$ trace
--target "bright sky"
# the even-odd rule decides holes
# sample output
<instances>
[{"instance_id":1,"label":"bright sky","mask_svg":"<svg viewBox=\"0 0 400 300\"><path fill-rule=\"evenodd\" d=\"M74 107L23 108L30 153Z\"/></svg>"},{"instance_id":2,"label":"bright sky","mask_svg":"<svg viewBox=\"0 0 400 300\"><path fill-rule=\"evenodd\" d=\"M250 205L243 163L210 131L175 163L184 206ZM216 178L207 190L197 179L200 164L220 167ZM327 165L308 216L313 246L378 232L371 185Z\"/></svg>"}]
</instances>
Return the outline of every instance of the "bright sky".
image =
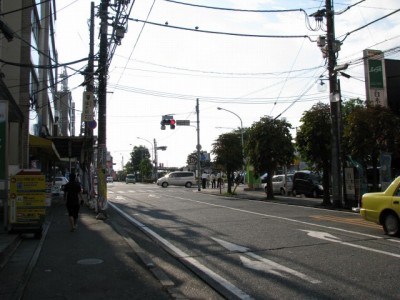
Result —
<instances>
[{"instance_id":1,"label":"bright sky","mask_svg":"<svg viewBox=\"0 0 400 300\"><path fill-rule=\"evenodd\" d=\"M136 0L130 18L163 24L167 22L169 26L158 26L131 21L122 43L117 48L109 70L107 106L107 147L113 156L117 171L129 160L129 154L134 146L144 145L151 153L154 138L159 146L167 146L167 151L158 151L158 161L169 167L185 167L188 154L196 150L197 141L196 124L196 97L200 104L200 143L203 150L210 152L213 144L219 135L240 127L240 119L233 114L216 108L221 107L239 115L245 127L249 127L263 116L286 118L293 126L293 137L303 112L319 101L329 103L328 93L317 91L318 78L326 69L325 60L315 41L317 36L325 34L322 30L312 31L307 27L305 14L298 9L302 8L309 15L324 7L325 0L286 1L282 0L220 0L184 0L180 1L198 5L237 9L236 11L204 8L179 4L164 0ZM400 45L400 13L396 13L349 35L345 35L400 8L399 0L334 0L334 9L338 14L353 4L362 2L335 16L336 39L344 40L338 58L338 64L350 63L347 73L351 78L341 78L342 97L346 99L358 97L365 100L364 70L361 58L363 49L389 50ZM57 1L56 45L61 63L77 60L88 56L89 39L88 20L90 16L90 1L76 0ZM176 120L190 120L193 126L177 126L175 130L160 130L161 115L173 114ZM81 75L69 77L69 84L77 109L81 109L83 88L78 86L84 81ZM226 33L243 34L240 36L206 33L170 28L172 26ZM296 12L245 12L237 10L284 10L297 8ZM250 37L244 35L278 35L284 38ZM399 50L389 53L386 58L399 59ZM311 27L315 27L315 18L309 18ZM95 46L97 53L99 43L97 32ZM312 38L291 38L287 36L306 36ZM85 64L75 64L75 68L82 68ZM99 26L99 18L95 22L97 31Z\"/></svg>"}]
</instances>

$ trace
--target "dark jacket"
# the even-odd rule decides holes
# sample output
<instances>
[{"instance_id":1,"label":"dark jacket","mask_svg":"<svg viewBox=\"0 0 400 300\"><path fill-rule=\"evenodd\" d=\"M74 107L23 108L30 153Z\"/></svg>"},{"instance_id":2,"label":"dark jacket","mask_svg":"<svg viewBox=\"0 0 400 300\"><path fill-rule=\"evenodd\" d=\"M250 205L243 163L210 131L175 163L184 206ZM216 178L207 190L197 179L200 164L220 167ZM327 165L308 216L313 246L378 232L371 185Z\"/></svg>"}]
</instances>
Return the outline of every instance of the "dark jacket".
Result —
<instances>
[{"instance_id":1,"label":"dark jacket","mask_svg":"<svg viewBox=\"0 0 400 300\"><path fill-rule=\"evenodd\" d=\"M66 205L79 205L79 195L81 192L81 186L79 182L73 181L69 181L64 187L64 192L65 194L64 198L66 198Z\"/></svg>"}]
</instances>

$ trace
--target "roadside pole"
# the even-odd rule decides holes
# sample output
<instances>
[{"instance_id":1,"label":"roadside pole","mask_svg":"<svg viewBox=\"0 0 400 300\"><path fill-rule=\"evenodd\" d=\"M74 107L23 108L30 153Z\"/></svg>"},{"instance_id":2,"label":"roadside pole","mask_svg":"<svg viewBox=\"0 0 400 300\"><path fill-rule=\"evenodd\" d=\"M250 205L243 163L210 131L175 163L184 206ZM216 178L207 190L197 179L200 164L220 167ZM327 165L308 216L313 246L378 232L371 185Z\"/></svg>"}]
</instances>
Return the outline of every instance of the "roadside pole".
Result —
<instances>
[{"instance_id":1,"label":"roadside pole","mask_svg":"<svg viewBox=\"0 0 400 300\"><path fill-rule=\"evenodd\" d=\"M196 101L196 105L197 123L197 147L196 145L197 151L197 162L198 180L198 191L201 191L201 171L200 152L201 148L200 141L200 129L199 110L199 100L197 97Z\"/></svg>"},{"instance_id":2,"label":"roadside pole","mask_svg":"<svg viewBox=\"0 0 400 300\"><path fill-rule=\"evenodd\" d=\"M104 219L105 215L104 211L107 206L107 188L105 175L106 159L106 99L107 81L108 65L107 61L108 53L108 12L109 0L102 0L100 6L100 17L101 21L100 28L100 42L99 65L98 107L98 133L97 162L98 184L98 214L97 218Z\"/></svg>"}]
</instances>

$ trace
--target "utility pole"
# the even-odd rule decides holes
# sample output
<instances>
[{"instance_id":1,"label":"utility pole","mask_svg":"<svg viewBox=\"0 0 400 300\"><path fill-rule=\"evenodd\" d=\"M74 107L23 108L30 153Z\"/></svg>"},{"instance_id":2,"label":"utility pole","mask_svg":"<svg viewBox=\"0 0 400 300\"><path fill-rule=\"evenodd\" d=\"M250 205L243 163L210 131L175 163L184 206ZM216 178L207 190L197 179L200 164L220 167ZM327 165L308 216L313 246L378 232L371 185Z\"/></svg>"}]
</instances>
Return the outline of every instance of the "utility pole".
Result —
<instances>
[{"instance_id":1,"label":"utility pole","mask_svg":"<svg viewBox=\"0 0 400 300\"><path fill-rule=\"evenodd\" d=\"M100 4L100 9L99 13L100 17L100 40L99 61L98 72L99 76L98 97L98 132L97 155L98 192L98 207L99 213L98 218L105 218L100 214L104 214L104 210L107 204L107 190L105 168L106 170L106 155L107 151L106 144L106 97L107 81L108 67L107 63L108 57L108 12L109 0L102 0Z\"/></svg>"},{"instance_id":2,"label":"utility pole","mask_svg":"<svg viewBox=\"0 0 400 300\"><path fill-rule=\"evenodd\" d=\"M158 165L157 148L157 143L155 138L153 139L154 151L154 170L155 182L157 182L158 178Z\"/></svg>"},{"instance_id":3,"label":"utility pole","mask_svg":"<svg viewBox=\"0 0 400 300\"><path fill-rule=\"evenodd\" d=\"M197 97L196 101L196 105L197 123L197 147L196 145L197 153L197 161L198 179L198 191L201 191L201 171L200 152L201 148L200 141L200 129L199 110L199 100Z\"/></svg>"},{"instance_id":4,"label":"utility pole","mask_svg":"<svg viewBox=\"0 0 400 300\"><path fill-rule=\"evenodd\" d=\"M333 205L336 207L341 207L342 202L341 166L340 153L340 132L339 128L340 124L339 120L340 112L340 98L338 97L337 74L335 70L336 62L336 48L334 20L333 0L326 0L327 35L328 68L329 76L330 99L331 119L331 143L332 153L331 162L332 166L331 170L332 174L332 187Z\"/></svg>"},{"instance_id":5,"label":"utility pole","mask_svg":"<svg viewBox=\"0 0 400 300\"><path fill-rule=\"evenodd\" d=\"M91 2L90 15L89 38L90 36L89 45L89 50L88 65L86 69L85 76L86 92L93 95L94 91L94 8L94 2ZM88 180L86 180L89 174L90 167L89 167L92 160L93 155L93 132L89 125L89 121L85 121L84 135L85 137L85 149L84 156L85 154L83 169L83 187L89 195L92 187L90 182L88 187L87 185ZM93 114L93 110L91 113Z\"/></svg>"}]
</instances>

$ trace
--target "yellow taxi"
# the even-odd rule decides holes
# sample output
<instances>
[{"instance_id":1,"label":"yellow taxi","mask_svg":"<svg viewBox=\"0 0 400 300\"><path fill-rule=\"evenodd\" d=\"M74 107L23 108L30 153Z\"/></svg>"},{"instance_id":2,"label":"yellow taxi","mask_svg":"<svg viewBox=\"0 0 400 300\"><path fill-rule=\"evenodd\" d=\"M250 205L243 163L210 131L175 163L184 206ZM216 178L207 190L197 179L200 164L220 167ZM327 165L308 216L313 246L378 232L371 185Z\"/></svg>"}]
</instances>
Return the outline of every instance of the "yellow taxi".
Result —
<instances>
[{"instance_id":1,"label":"yellow taxi","mask_svg":"<svg viewBox=\"0 0 400 300\"><path fill-rule=\"evenodd\" d=\"M364 194L362 197L360 213L365 220L374 222L383 226L383 229L385 233L391 236L398 236L400 232L400 175L392 182L384 192L368 193Z\"/></svg>"}]
</instances>

